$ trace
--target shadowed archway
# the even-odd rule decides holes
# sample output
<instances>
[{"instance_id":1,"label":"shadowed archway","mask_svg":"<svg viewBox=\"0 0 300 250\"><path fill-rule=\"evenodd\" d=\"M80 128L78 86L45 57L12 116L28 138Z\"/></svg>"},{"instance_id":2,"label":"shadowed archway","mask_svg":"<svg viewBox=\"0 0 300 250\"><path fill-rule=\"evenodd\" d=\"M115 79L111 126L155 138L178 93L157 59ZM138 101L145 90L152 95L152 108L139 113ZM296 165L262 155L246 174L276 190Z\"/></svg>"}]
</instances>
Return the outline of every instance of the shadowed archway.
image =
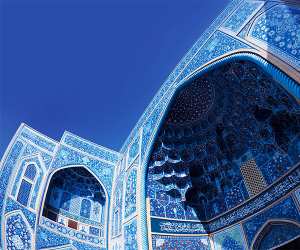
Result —
<instances>
[{"instance_id":1,"label":"shadowed archway","mask_svg":"<svg viewBox=\"0 0 300 250\"><path fill-rule=\"evenodd\" d=\"M106 198L105 192L99 181L84 167L71 167L59 170L53 174L50 181L43 209L43 216L62 225L79 231L83 233L99 237L104 237L105 220Z\"/></svg>"},{"instance_id":2,"label":"shadowed archway","mask_svg":"<svg viewBox=\"0 0 300 250\"><path fill-rule=\"evenodd\" d=\"M194 77L178 90L169 107L161 124L153 146L148 165L147 180L147 195L150 199L151 215L161 217L177 219L208 221L226 212L258 194L279 178L299 161L300 143L300 108L296 100L285 88L288 84L287 78L279 81L258 64L245 58L232 60L219 65L199 76Z\"/></svg>"},{"instance_id":3,"label":"shadowed archway","mask_svg":"<svg viewBox=\"0 0 300 250\"><path fill-rule=\"evenodd\" d=\"M272 249L277 246L282 245L283 245L288 242L290 242L296 238L297 238L300 233L300 227L296 223L289 221L270 221L270 222L265 225L264 225L259 234L256 238L253 244L253 249L255 250Z\"/></svg>"}]
</instances>

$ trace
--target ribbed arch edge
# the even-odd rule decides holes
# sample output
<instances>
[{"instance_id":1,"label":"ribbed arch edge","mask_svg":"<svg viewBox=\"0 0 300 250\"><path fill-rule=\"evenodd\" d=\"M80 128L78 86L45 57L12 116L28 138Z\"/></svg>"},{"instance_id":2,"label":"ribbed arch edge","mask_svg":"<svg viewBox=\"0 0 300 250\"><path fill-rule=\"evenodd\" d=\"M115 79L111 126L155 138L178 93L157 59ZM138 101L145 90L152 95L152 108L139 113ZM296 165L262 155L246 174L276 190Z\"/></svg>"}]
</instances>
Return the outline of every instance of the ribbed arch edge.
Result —
<instances>
[{"instance_id":1,"label":"ribbed arch edge","mask_svg":"<svg viewBox=\"0 0 300 250\"><path fill-rule=\"evenodd\" d=\"M169 109L173 99L175 98L178 91L187 85L196 78L200 77L203 74L227 63L241 60L250 61L261 67L264 71L273 77L275 81L282 85L286 90L298 100L300 99L300 83L298 83L287 75L282 71L271 63L256 54L249 52L237 52L236 54L230 55L213 62L205 67L201 69L196 70L173 87L173 91L172 96L168 102L167 107L163 107L162 109L164 113L160 116L159 120L153 129L154 133L152 135L150 139L151 143L146 150L144 160L142 160L141 172L140 193L141 191L140 200L140 224L141 228L142 250L149 250L149 244L148 240L152 240L148 238L147 217L146 192L146 187L147 179L146 181L148 163L151 151L153 147L154 138L156 138L157 134L162 123ZM152 115L150 114L148 118Z\"/></svg>"},{"instance_id":2,"label":"ribbed arch edge","mask_svg":"<svg viewBox=\"0 0 300 250\"><path fill-rule=\"evenodd\" d=\"M298 83L294 80L288 76L282 71L271 63L256 54L248 52L240 52L235 54L227 56L218 60L218 61L214 62L199 70L195 70L194 72L174 86L173 88L176 88L176 92L181 88L188 84L191 81L205 73L225 64L230 62L243 60L250 61L261 67L265 72L269 74L291 94L299 100L300 98L300 83Z\"/></svg>"}]
</instances>

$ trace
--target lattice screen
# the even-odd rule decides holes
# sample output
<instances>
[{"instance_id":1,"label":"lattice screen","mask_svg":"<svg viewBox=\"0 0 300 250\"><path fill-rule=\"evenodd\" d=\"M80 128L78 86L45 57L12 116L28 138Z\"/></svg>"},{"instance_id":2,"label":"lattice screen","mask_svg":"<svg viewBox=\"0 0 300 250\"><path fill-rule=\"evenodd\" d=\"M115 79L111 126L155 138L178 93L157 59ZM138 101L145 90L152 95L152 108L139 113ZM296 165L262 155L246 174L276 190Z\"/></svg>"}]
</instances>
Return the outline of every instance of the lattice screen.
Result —
<instances>
[{"instance_id":1,"label":"lattice screen","mask_svg":"<svg viewBox=\"0 0 300 250\"><path fill-rule=\"evenodd\" d=\"M258 168L256 164L255 160L252 159L247 161L242 164L240 169L247 189L250 196L251 196L255 195L259 193L266 187L266 183L263 176L261 172Z\"/></svg>"}]
</instances>

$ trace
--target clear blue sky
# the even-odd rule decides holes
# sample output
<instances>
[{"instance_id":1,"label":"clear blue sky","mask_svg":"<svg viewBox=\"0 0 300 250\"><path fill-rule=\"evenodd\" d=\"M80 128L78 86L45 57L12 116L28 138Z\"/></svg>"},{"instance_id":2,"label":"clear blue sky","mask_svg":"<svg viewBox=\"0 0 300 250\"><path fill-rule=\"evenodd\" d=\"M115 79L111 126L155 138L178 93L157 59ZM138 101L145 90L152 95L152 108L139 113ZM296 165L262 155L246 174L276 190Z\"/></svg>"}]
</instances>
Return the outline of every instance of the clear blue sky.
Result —
<instances>
[{"instance_id":1,"label":"clear blue sky","mask_svg":"<svg viewBox=\"0 0 300 250\"><path fill-rule=\"evenodd\" d=\"M0 155L2 155L10 140L22 121L41 132L59 141L65 129L87 139L107 147L118 150L153 97L170 72L202 33L227 4L229 0L201 0L181 1L155 0L149 1L79 0L54 0L50 1L40 0L31 1L19 0L7 0L1 2L0 23L0 60L1 81L0 86Z\"/></svg>"}]
</instances>

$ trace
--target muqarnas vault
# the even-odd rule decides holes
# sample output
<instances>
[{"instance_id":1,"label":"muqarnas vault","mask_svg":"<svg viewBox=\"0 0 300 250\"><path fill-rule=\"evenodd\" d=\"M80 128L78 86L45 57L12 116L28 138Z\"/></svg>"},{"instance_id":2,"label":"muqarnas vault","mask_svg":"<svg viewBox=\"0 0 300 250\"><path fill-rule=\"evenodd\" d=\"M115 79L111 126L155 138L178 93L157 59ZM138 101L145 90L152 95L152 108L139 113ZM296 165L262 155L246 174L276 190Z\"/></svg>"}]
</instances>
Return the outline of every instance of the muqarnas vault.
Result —
<instances>
[{"instance_id":1,"label":"muqarnas vault","mask_svg":"<svg viewBox=\"0 0 300 250\"><path fill-rule=\"evenodd\" d=\"M27 249L92 249L132 250L139 249L229 249L233 250L250 249L269 249L295 242L300 234L300 104L300 8L299 1L246 1L236 0L231 2L182 59L166 80L142 116L119 152L104 148L65 131L60 141L54 141L22 123L2 158L0 179L1 247L8 250Z\"/></svg>"}]
</instances>

